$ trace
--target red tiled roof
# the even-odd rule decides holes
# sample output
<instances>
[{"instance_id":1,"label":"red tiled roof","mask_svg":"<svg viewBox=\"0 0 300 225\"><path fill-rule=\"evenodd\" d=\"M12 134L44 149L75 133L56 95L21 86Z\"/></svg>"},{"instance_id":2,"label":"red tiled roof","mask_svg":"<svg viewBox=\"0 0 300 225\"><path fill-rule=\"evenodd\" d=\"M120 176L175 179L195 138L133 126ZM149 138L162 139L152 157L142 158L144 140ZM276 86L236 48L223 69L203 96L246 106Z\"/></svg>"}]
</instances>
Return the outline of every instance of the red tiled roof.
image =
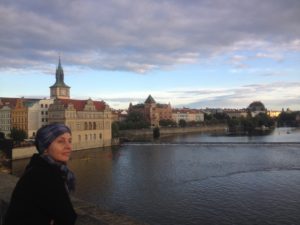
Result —
<instances>
[{"instance_id":1,"label":"red tiled roof","mask_svg":"<svg viewBox=\"0 0 300 225\"><path fill-rule=\"evenodd\" d=\"M172 109L172 113L201 113L202 111L203 110L195 109L183 108L181 109Z\"/></svg>"},{"instance_id":2,"label":"red tiled roof","mask_svg":"<svg viewBox=\"0 0 300 225\"><path fill-rule=\"evenodd\" d=\"M1 107L6 105L10 107L10 108L14 108L16 105L17 100L19 99L23 99L24 104L25 103L30 102L34 102L39 100L41 99L25 98L14 98L0 97L0 102L1 104L2 102L2 106L0 103L0 108Z\"/></svg>"},{"instance_id":3,"label":"red tiled roof","mask_svg":"<svg viewBox=\"0 0 300 225\"><path fill-rule=\"evenodd\" d=\"M67 99L59 99L58 101L62 103L65 106L63 107L68 107L69 104L72 104L77 111L83 111L84 108L88 101L89 100L85 100ZM94 101L92 100L93 103L96 109L96 110L101 111L105 109L106 105L104 101Z\"/></svg>"}]
</instances>

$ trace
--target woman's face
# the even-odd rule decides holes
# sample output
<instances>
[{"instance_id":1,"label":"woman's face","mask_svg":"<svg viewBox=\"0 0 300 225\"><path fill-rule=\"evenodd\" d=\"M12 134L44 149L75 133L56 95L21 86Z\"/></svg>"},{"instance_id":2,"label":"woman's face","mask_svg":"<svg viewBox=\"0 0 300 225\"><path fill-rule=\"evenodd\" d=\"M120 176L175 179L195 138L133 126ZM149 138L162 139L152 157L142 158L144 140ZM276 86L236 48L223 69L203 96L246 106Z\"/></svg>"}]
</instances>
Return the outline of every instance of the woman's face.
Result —
<instances>
[{"instance_id":1,"label":"woman's face","mask_svg":"<svg viewBox=\"0 0 300 225\"><path fill-rule=\"evenodd\" d=\"M45 154L50 156L51 157L56 161L62 162L66 163L69 159L72 151L72 138L70 133L64 133L56 138L50 145L47 149L46 148Z\"/></svg>"}]
</instances>

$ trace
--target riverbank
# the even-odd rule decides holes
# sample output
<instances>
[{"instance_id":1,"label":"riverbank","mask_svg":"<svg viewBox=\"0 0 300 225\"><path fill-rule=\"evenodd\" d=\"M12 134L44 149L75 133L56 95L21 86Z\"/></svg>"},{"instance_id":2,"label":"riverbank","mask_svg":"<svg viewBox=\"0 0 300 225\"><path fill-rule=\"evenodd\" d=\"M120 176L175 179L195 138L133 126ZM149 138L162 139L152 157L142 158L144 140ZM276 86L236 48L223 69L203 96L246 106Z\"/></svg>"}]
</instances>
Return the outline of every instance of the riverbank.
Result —
<instances>
[{"instance_id":1,"label":"riverbank","mask_svg":"<svg viewBox=\"0 0 300 225\"><path fill-rule=\"evenodd\" d=\"M180 134L196 133L213 132L223 132L227 131L228 127L226 124L219 124L217 125L202 126L196 127L191 127L177 128L179 127L171 128L165 128L161 127L160 130L160 136L162 137ZM120 140L126 141L147 140L151 139L153 136L153 129L139 129L135 130L120 130L119 135L120 133Z\"/></svg>"},{"instance_id":2,"label":"riverbank","mask_svg":"<svg viewBox=\"0 0 300 225\"><path fill-rule=\"evenodd\" d=\"M138 221L125 215L122 215L102 209L91 203L72 197L72 201L75 209L78 215L78 218L75 225L117 225L115 224L122 225L148 225ZM15 186L18 178L12 175L3 173L0 172L0 225L2 225L3 217L8 206L13 189Z\"/></svg>"}]
</instances>

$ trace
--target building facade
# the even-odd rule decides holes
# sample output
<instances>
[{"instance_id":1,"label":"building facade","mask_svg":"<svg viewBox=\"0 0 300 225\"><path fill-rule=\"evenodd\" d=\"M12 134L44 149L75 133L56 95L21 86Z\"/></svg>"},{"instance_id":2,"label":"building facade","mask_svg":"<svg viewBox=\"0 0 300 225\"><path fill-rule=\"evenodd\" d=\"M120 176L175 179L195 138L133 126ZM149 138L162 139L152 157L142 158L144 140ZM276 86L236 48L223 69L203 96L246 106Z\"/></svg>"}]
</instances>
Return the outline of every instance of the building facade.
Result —
<instances>
[{"instance_id":1,"label":"building facade","mask_svg":"<svg viewBox=\"0 0 300 225\"><path fill-rule=\"evenodd\" d=\"M267 112L267 110L262 102L259 101L255 101L251 103L247 108L247 109L251 115L253 117L254 117L259 114L261 113L266 114Z\"/></svg>"},{"instance_id":2,"label":"building facade","mask_svg":"<svg viewBox=\"0 0 300 225\"><path fill-rule=\"evenodd\" d=\"M243 109L224 109L224 111L223 112L229 116L231 118L239 118L243 117L246 118L248 114L247 110Z\"/></svg>"},{"instance_id":3,"label":"building facade","mask_svg":"<svg viewBox=\"0 0 300 225\"><path fill-rule=\"evenodd\" d=\"M172 120L176 122L178 125L180 120L183 120L187 122L203 122L204 120L204 114L201 110L197 109L181 108L183 109L173 109L172 112Z\"/></svg>"},{"instance_id":4,"label":"building facade","mask_svg":"<svg viewBox=\"0 0 300 225\"><path fill-rule=\"evenodd\" d=\"M151 124L151 127L158 127L159 125L159 121L162 120L172 120L172 111L171 104L164 104L156 103L156 102L150 94L144 103L145 104L140 104L132 105L131 102L128 109L128 113L135 111L138 112L142 113L147 121Z\"/></svg>"},{"instance_id":5,"label":"building facade","mask_svg":"<svg viewBox=\"0 0 300 225\"><path fill-rule=\"evenodd\" d=\"M5 137L8 137L10 133L11 127L11 109L9 105L5 105L1 107L0 108L0 132L4 133Z\"/></svg>"},{"instance_id":6,"label":"building facade","mask_svg":"<svg viewBox=\"0 0 300 225\"><path fill-rule=\"evenodd\" d=\"M74 150L93 148L111 146L111 117L112 117L110 108L104 102L100 101L94 101L90 99L86 100L62 99L55 99L54 102L50 106L48 112L49 119L48 123L61 123L65 124L71 128L72 132L72 141Z\"/></svg>"},{"instance_id":7,"label":"building facade","mask_svg":"<svg viewBox=\"0 0 300 225\"><path fill-rule=\"evenodd\" d=\"M48 120L48 110L51 104L53 103L54 99L42 99L37 101L32 104L27 106L28 108L28 137L30 138L34 138L38 129L43 126L47 125L49 123Z\"/></svg>"}]
</instances>

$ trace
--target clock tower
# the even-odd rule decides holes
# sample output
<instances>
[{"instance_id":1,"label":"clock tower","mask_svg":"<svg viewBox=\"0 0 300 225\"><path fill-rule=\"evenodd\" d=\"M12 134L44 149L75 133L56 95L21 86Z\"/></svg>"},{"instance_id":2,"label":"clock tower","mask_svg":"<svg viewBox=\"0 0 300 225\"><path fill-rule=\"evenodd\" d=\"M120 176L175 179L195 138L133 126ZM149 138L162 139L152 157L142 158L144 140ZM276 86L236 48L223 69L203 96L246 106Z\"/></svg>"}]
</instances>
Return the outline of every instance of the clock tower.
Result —
<instances>
[{"instance_id":1,"label":"clock tower","mask_svg":"<svg viewBox=\"0 0 300 225\"><path fill-rule=\"evenodd\" d=\"M71 98L70 97L70 87L65 84L64 81L64 72L62 68L61 63L60 56L59 58L59 62L58 66L56 70L56 80L55 84L50 87L50 98L67 99Z\"/></svg>"}]
</instances>

